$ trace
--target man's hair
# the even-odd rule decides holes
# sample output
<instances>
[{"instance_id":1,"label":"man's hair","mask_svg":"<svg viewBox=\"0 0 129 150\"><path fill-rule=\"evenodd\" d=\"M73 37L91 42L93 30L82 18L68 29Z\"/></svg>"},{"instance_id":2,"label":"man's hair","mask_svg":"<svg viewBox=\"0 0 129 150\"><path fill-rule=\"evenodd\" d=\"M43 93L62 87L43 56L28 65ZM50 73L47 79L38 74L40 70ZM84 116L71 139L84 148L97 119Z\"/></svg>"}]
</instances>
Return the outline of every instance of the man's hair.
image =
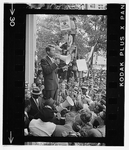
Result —
<instances>
[{"instance_id":1,"label":"man's hair","mask_svg":"<svg viewBox=\"0 0 129 150\"><path fill-rule=\"evenodd\" d=\"M46 47L46 53L49 52L50 52L50 47Z\"/></svg>"},{"instance_id":2,"label":"man's hair","mask_svg":"<svg viewBox=\"0 0 129 150\"><path fill-rule=\"evenodd\" d=\"M78 111L82 109L83 109L83 103L79 101L78 100L75 104L75 108L77 112Z\"/></svg>"},{"instance_id":3,"label":"man's hair","mask_svg":"<svg viewBox=\"0 0 129 150\"><path fill-rule=\"evenodd\" d=\"M54 48L54 46L49 44L46 48L45 51L46 49L46 53L49 52L50 52L51 48Z\"/></svg>"},{"instance_id":4,"label":"man's hair","mask_svg":"<svg viewBox=\"0 0 129 150\"><path fill-rule=\"evenodd\" d=\"M38 76L42 74L42 70L38 70L37 77L40 77Z\"/></svg>"},{"instance_id":5,"label":"man's hair","mask_svg":"<svg viewBox=\"0 0 129 150\"><path fill-rule=\"evenodd\" d=\"M74 121L75 113L74 112L70 112L68 113L69 115L70 116L66 117L66 122L70 122L74 123L75 119Z\"/></svg>"},{"instance_id":6,"label":"man's hair","mask_svg":"<svg viewBox=\"0 0 129 150\"><path fill-rule=\"evenodd\" d=\"M80 117L83 122L86 123L90 122L92 117L92 113L90 111L86 111L82 113L81 113Z\"/></svg>"}]
</instances>

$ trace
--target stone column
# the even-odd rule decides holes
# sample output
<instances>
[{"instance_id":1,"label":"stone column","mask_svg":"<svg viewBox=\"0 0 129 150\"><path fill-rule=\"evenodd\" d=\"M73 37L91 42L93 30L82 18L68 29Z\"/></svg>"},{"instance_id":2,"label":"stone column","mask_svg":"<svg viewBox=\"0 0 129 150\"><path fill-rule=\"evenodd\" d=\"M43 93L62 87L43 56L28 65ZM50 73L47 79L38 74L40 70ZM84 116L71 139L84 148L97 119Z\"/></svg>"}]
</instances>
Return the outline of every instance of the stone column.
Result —
<instances>
[{"instance_id":1,"label":"stone column","mask_svg":"<svg viewBox=\"0 0 129 150\"><path fill-rule=\"evenodd\" d=\"M29 86L28 84L29 88L34 81L34 77L35 65L35 59L36 43L36 18L35 20L36 16L34 15L27 15L26 18L26 46L25 61L25 82L26 80L29 84Z\"/></svg>"}]
</instances>

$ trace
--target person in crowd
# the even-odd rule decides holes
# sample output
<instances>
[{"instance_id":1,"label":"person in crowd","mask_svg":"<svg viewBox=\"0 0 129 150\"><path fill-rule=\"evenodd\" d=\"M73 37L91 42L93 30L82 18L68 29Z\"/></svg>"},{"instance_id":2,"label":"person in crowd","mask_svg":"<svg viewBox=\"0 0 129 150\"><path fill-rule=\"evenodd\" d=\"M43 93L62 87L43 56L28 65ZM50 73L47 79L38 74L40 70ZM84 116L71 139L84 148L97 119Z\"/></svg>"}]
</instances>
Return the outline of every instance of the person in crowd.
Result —
<instances>
[{"instance_id":1,"label":"person in crowd","mask_svg":"<svg viewBox=\"0 0 129 150\"><path fill-rule=\"evenodd\" d=\"M36 83L32 83L30 89L31 90L33 90L36 86L37 88Z\"/></svg>"},{"instance_id":2,"label":"person in crowd","mask_svg":"<svg viewBox=\"0 0 129 150\"><path fill-rule=\"evenodd\" d=\"M81 90L82 88L82 93L83 95L87 95L88 88L84 85L82 85Z\"/></svg>"},{"instance_id":3,"label":"person in crowd","mask_svg":"<svg viewBox=\"0 0 129 150\"><path fill-rule=\"evenodd\" d=\"M81 130L79 131L82 137L87 137L87 133L89 130L93 128L93 126L90 121L91 121L92 115L93 114L89 111L82 111L81 116L80 114L80 118L82 122Z\"/></svg>"},{"instance_id":4,"label":"person in crowd","mask_svg":"<svg viewBox=\"0 0 129 150\"><path fill-rule=\"evenodd\" d=\"M36 86L43 85L44 84L43 79L43 75L42 70L38 70L36 81Z\"/></svg>"},{"instance_id":5,"label":"person in crowd","mask_svg":"<svg viewBox=\"0 0 129 150\"><path fill-rule=\"evenodd\" d=\"M63 80L65 80L67 77L67 66L63 60L60 60L60 64L58 66L59 69L58 70L59 77ZM60 45L61 50L62 48L61 55L67 55L67 50L68 46L67 39L67 34L65 34L63 38L63 42L61 46Z\"/></svg>"},{"instance_id":6,"label":"person in crowd","mask_svg":"<svg viewBox=\"0 0 129 150\"><path fill-rule=\"evenodd\" d=\"M25 83L25 89L26 89L30 88L28 86L29 84L26 80Z\"/></svg>"},{"instance_id":7,"label":"person in crowd","mask_svg":"<svg viewBox=\"0 0 129 150\"><path fill-rule=\"evenodd\" d=\"M42 72L43 70L44 81L45 95L48 97L50 97L54 99L55 100L57 100L58 88L58 82L57 73L57 69L59 62L59 60L58 59L54 59L55 53L55 46L53 45L48 45L46 48L46 50L47 56L42 59L41 62Z\"/></svg>"},{"instance_id":8,"label":"person in crowd","mask_svg":"<svg viewBox=\"0 0 129 150\"><path fill-rule=\"evenodd\" d=\"M79 132L76 132L76 133L72 131L71 131L68 133L64 131L62 134L63 137L80 137L81 136ZM73 141L70 145L74 145L75 144L71 144L74 143Z\"/></svg>"},{"instance_id":9,"label":"person in crowd","mask_svg":"<svg viewBox=\"0 0 129 150\"><path fill-rule=\"evenodd\" d=\"M66 53L64 54L67 54L67 50L71 47L73 43L73 39L71 35L72 34L68 34L71 32L67 32L67 31L61 34L63 34L63 37L60 44L59 43L60 48L64 50Z\"/></svg>"},{"instance_id":10,"label":"person in crowd","mask_svg":"<svg viewBox=\"0 0 129 150\"><path fill-rule=\"evenodd\" d=\"M65 125L56 125L55 132L54 130L53 136L56 137L61 137L64 135L61 135L65 132L69 134L69 132L77 133L73 130L73 128L72 127L75 120L74 121L75 113L71 112L70 112L66 114L65 123Z\"/></svg>"},{"instance_id":11,"label":"person in crowd","mask_svg":"<svg viewBox=\"0 0 129 150\"><path fill-rule=\"evenodd\" d=\"M50 121L52 120L54 116L54 112L51 108L47 107L42 107L44 108L40 109L40 111L38 115L38 119L32 119L29 125L30 134L32 134L34 136L41 136L45 137L48 136L52 136L52 135L55 130L56 126L57 125Z\"/></svg>"},{"instance_id":12,"label":"person in crowd","mask_svg":"<svg viewBox=\"0 0 129 150\"><path fill-rule=\"evenodd\" d=\"M103 118L100 118L104 121L100 123L97 127L98 128L93 128L88 131L88 137L105 137L106 133L105 121L106 117L105 118L106 114L105 113L100 115L103 115L101 117Z\"/></svg>"},{"instance_id":13,"label":"person in crowd","mask_svg":"<svg viewBox=\"0 0 129 150\"><path fill-rule=\"evenodd\" d=\"M104 108L103 105L102 105L98 102L96 102L95 106L93 112L94 110L94 113L98 114L103 111Z\"/></svg>"},{"instance_id":14,"label":"person in crowd","mask_svg":"<svg viewBox=\"0 0 129 150\"><path fill-rule=\"evenodd\" d=\"M74 122L73 126L72 127L75 132L79 133L80 129L81 131L81 126L78 122Z\"/></svg>"},{"instance_id":15,"label":"person in crowd","mask_svg":"<svg viewBox=\"0 0 129 150\"><path fill-rule=\"evenodd\" d=\"M65 79L60 85L61 85L60 88L61 88L60 91L60 102L63 102L66 98L67 94L66 85L67 80L65 83Z\"/></svg>"},{"instance_id":16,"label":"person in crowd","mask_svg":"<svg viewBox=\"0 0 129 150\"><path fill-rule=\"evenodd\" d=\"M83 109L83 103L80 101L76 101L74 104L73 108L72 106L72 111L73 111L77 114L79 111Z\"/></svg>"},{"instance_id":17,"label":"person in crowd","mask_svg":"<svg viewBox=\"0 0 129 150\"><path fill-rule=\"evenodd\" d=\"M104 108L105 110L106 108L106 96L102 94L101 97L100 103Z\"/></svg>"},{"instance_id":18,"label":"person in crowd","mask_svg":"<svg viewBox=\"0 0 129 150\"><path fill-rule=\"evenodd\" d=\"M75 37L77 30L76 22L76 18L75 17L71 17L70 19L71 29L70 34L72 35L73 39L73 44L75 41Z\"/></svg>"},{"instance_id":19,"label":"person in crowd","mask_svg":"<svg viewBox=\"0 0 129 150\"><path fill-rule=\"evenodd\" d=\"M83 84L81 88L82 90L82 96L83 102L89 105L92 101L91 97L88 95L88 87L87 87L84 85Z\"/></svg>"},{"instance_id":20,"label":"person in crowd","mask_svg":"<svg viewBox=\"0 0 129 150\"><path fill-rule=\"evenodd\" d=\"M28 113L30 120L34 118L37 118L37 116L39 112L40 103L39 102L39 97L42 93L38 87L37 87L33 88L33 90L31 92L31 96L30 100L31 104L31 108L29 112Z\"/></svg>"},{"instance_id":21,"label":"person in crowd","mask_svg":"<svg viewBox=\"0 0 129 150\"><path fill-rule=\"evenodd\" d=\"M25 89L25 98L31 98L31 91L29 89Z\"/></svg>"},{"instance_id":22,"label":"person in crowd","mask_svg":"<svg viewBox=\"0 0 129 150\"><path fill-rule=\"evenodd\" d=\"M52 120L50 121L52 122L59 125L64 125L65 123L65 114L68 113L68 109L65 108L60 112L57 111L56 106L57 106L55 101L51 98L50 98L46 100L45 99L44 105L41 106L47 107L53 110L54 112L54 116Z\"/></svg>"},{"instance_id":23,"label":"person in crowd","mask_svg":"<svg viewBox=\"0 0 129 150\"><path fill-rule=\"evenodd\" d=\"M31 107L31 103L28 97L25 98L25 103L24 116L24 134L25 136L29 135L29 127L30 119L28 115L29 110L30 112Z\"/></svg>"},{"instance_id":24,"label":"person in crowd","mask_svg":"<svg viewBox=\"0 0 129 150\"><path fill-rule=\"evenodd\" d=\"M62 51L63 52L60 54L65 55L71 54L69 53L72 52L74 49L74 47L73 47L71 42L69 40L69 36L67 32L66 32L63 37L63 42L61 46L60 44L60 47ZM68 69L70 66L71 65L66 65L64 61L60 60L59 69L58 70L59 78L60 76L62 80L65 80L69 78L67 77L68 75Z\"/></svg>"},{"instance_id":25,"label":"person in crowd","mask_svg":"<svg viewBox=\"0 0 129 150\"><path fill-rule=\"evenodd\" d=\"M100 127L99 127L91 129L90 131L89 129L88 136L89 137L105 137L105 129L106 131L105 125Z\"/></svg>"},{"instance_id":26,"label":"person in crowd","mask_svg":"<svg viewBox=\"0 0 129 150\"><path fill-rule=\"evenodd\" d=\"M93 101L89 104L89 109L92 114L92 117L90 122L91 122L92 125L95 119L96 119L97 115L94 111L95 106L96 108L96 103L97 102Z\"/></svg>"},{"instance_id":27,"label":"person in crowd","mask_svg":"<svg viewBox=\"0 0 129 150\"><path fill-rule=\"evenodd\" d=\"M68 67L67 74L67 82L69 82L72 77L73 79L74 75L73 71L72 67L73 69L72 64L71 62Z\"/></svg>"},{"instance_id":28,"label":"person in crowd","mask_svg":"<svg viewBox=\"0 0 129 150\"><path fill-rule=\"evenodd\" d=\"M70 50L69 51L70 55L71 53L71 61L68 66L67 77L67 82L69 82L69 78L72 77L74 77L75 81L77 80L77 70L76 59L77 51L77 47L74 45L72 45Z\"/></svg>"},{"instance_id":29,"label":"person in crowd","mask_svg":"<svg viewBox=\"0 0 129 150\"><path fill-rule=\"evenodd\" d=\"M72 70L74 74L75 81L77 81L77 69L76 58L74 58L72 62Z\"/></svg>"},{"instance_id":30,"label":"person in crowd","mask_svg":"<svg viewBox=\"0 0 129 150\"><path fill-rule=\"evenodd\" d=\"M95 119L93 123L93 127L96 128L101 125L104 125L104 122L106 118L106 112L105 111L101 111L97 116Z\"/></svg>"}]
</instances>

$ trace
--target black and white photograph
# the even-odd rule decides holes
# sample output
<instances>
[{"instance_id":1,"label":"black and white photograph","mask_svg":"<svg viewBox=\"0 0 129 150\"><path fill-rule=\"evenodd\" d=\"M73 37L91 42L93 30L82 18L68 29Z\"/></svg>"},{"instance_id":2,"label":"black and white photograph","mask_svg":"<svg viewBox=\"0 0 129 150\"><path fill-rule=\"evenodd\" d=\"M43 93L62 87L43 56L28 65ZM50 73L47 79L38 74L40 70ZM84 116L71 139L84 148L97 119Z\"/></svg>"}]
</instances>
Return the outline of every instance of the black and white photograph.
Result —
<instances>
[{"instance_id":1,"label":"black and white photograph","mask_svg":"<svg viewBox=\"0 0 129 150\"><path fill-rule=\"evenodd\" d=\"M26 68L25 73L26 77L25 84L25 128L24 130L25 136L62 137L105 137L106 127L105 121L106 117L106 74L107 66L106 68L107 38L107 15L83 15L41 14L39 15L27 15L26 34L26 62L25 66Z\"/></svg>"},{"instance_id":2,"label":"black and white photograph","mask_svg":"<svg viewBox=\"0 0 129 150\"><path fill-rule=\"evenodd\" d=\"M84 4L80 3L62 4L54 3L50 4L40 3L13 4L4 4L4 46L5 68L4 76L10 74L10 78L4 79L3 129L3 141L4 145L8 144L13 145L20 145L61 146L95 146L124 145L124 91L125 39L125 4Z\"/></svg>"}]
</instances>

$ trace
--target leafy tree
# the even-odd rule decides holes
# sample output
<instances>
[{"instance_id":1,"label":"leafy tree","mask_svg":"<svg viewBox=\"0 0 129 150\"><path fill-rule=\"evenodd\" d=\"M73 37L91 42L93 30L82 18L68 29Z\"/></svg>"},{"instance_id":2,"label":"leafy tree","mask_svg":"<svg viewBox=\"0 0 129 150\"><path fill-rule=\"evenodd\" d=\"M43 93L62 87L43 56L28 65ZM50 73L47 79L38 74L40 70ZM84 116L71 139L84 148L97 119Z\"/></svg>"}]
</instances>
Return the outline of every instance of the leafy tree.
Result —
<instances>
[{"instance_id":1,"label":"leafy tree","mask_svg":"<svg viewBox=\"0 0 129 150\"><path fill-rule=\"evenodd\" d=\"M92 46L97 42L97 45L95 49L99 56L99 50L104 51L104 55L106 56L106 52L107 36L107 26L106 28L107 22L107 17L102 15L71 15L75 17L77 21L76 20L77 28L77 32L75 40L75 44L77 45L78 53L79 55L83 56L90 52ZM58 41L61 40L62 33L60 29L59 18L62 15L37 15L37 36L36 43L37 49L38 61L40 61L45 54L45 48L47 45L48 44L54 44Z\"/></svg>"}]
</instances>

